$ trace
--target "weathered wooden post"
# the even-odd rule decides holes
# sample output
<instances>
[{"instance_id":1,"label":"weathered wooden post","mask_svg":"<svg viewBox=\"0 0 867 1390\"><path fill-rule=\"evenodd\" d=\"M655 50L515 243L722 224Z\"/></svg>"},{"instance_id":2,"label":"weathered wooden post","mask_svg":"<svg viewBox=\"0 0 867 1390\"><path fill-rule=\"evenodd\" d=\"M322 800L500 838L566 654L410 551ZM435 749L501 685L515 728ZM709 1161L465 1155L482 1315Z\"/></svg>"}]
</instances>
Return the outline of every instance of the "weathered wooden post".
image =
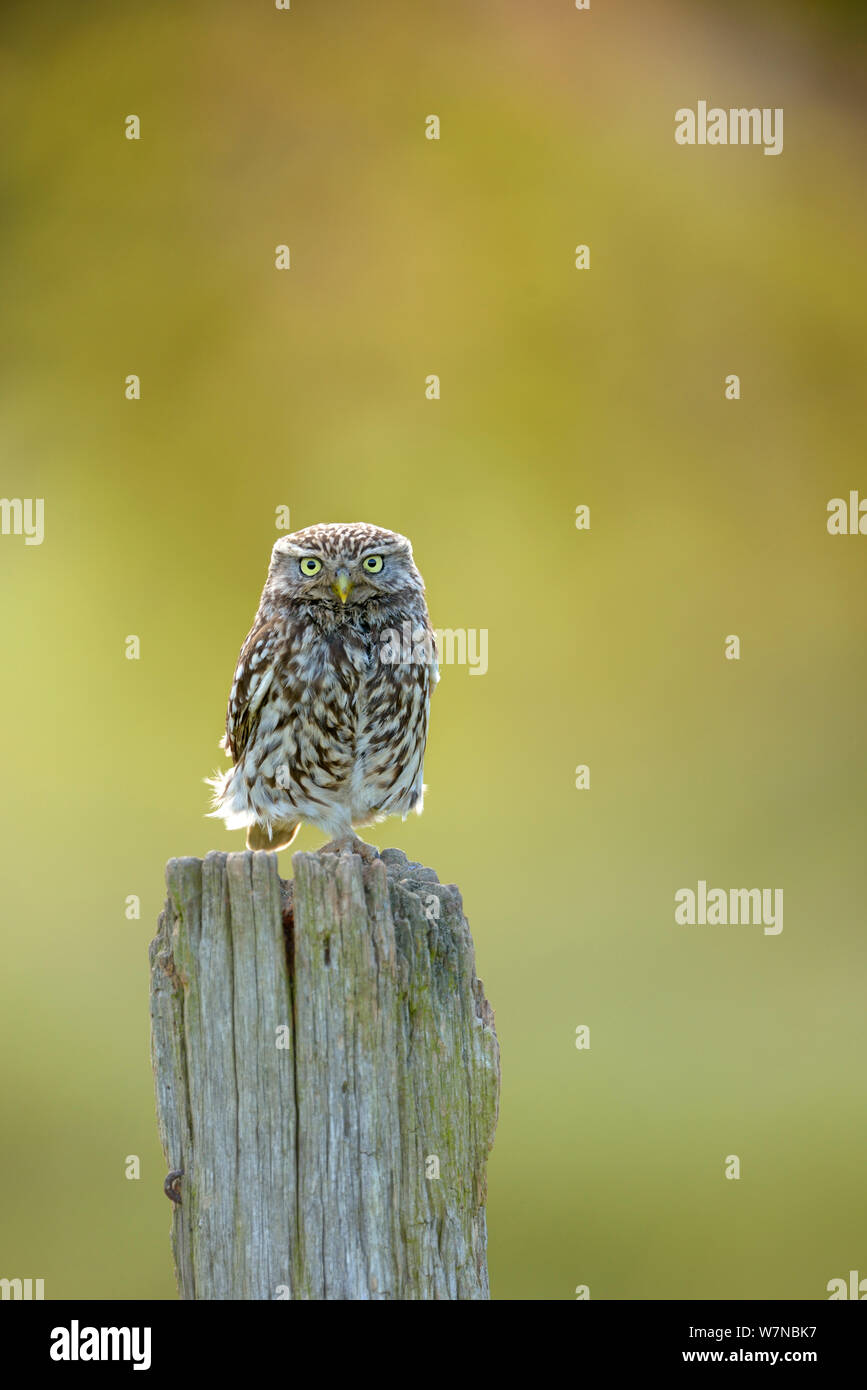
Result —
<instances>
[{"instance_id":1,"label":"weathered wooden post","mask_svg":"<svg viewBox=\"0 0 867 1390\"><path fill-rule=\"evenodd\" d=\"M499 1096L499 1056L493 1016L475 972L473 946L458 890L393 848L376 857L328 850L293 855L294 881L281 882L275 854L242 852L171 860L167 867L168 898L151 951L152 1048L159 1128L168 1169L184 1175L166 1183L173 1200L173 1245L180 1295L186 1299L488 1299L485 1163L494 1138Z\"/></svg>"}]
</instances>

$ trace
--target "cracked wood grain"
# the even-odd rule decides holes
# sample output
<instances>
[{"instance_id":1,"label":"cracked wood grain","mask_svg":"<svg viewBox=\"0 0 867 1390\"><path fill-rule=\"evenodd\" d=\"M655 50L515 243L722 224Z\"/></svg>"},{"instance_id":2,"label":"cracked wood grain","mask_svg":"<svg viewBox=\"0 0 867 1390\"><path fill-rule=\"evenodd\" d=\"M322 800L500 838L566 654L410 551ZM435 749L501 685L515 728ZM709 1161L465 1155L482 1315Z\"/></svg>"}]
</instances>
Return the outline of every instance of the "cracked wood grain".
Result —
<instances>
[{"instance_id":1,"label":"cracked wood grain","mask_svg":"<svg viewBox=\"0 0 867 1390\"><path fill-rule=\"evenodd\" d=\"M180 1296L198 1299L485 1299L489 1297L486 1251L486 1161L494 1138L499 1098L499 1056L493 1016L475 972L473 945L458 890L394 849L374 858L328 851L293 855L294 880L280 882L275 854L243 852L169 861L166 872L168 897L151 950L151 1030L158 1122L167 1170L183 1170L172 1211L172 1243Z\"/></svg>"}]
</instances>

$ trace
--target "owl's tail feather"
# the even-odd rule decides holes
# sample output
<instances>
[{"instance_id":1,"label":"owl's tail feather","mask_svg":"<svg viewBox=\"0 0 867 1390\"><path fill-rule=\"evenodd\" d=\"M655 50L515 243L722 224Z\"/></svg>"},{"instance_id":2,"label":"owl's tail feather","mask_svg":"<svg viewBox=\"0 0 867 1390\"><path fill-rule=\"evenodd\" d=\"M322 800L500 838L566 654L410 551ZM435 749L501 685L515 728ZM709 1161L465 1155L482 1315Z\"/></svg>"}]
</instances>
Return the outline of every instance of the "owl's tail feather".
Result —
<instances>
[{"instance_id":1,"label":"owl's tail feather","mask_svg":"<svg viewBox=\"0 0 867 1390\"><path fill-rule=\"evenodd\" d=\"M273 824L270 829L258 823L251 824L247 830L246 843L247 849L269 851L275 852L281 850L289 845L295 837L300 827L300 820L292 820Z\"/></svg>"}]
</instances>

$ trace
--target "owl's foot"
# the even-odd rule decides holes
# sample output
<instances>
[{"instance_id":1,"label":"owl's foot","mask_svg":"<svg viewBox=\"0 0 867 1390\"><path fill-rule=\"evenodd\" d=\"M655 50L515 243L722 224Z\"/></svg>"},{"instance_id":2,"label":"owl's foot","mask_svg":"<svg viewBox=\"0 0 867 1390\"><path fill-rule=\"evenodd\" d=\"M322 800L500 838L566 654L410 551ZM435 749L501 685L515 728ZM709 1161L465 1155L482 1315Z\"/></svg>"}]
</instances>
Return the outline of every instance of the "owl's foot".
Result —
<instances>
[{"instance_id":1,"label":"owl's foot","mask_svg":"<svg viewBox=\"0 0 867 1390\"><path fill-rule=\"evenodd\" d=\"M338 853L347 852L359 855L366 862L371 862L379 858L379 852L377 848L362 841L354 833L334 840L321 847L319 853Z\"/></svg>"},{"instance_id":2,"label":"owl's foot","mask_svg":"<svg viewBox=\"0 0 867 1390\"><path fill-rule=\"evenodd\" d=\"M295 820L279 823L272 825L270 835L266 828L257 822L248 828L246 840L247 850L276 852L288 846L295 837L300 827L300 821Z\"/></svg>"}]
</instances>

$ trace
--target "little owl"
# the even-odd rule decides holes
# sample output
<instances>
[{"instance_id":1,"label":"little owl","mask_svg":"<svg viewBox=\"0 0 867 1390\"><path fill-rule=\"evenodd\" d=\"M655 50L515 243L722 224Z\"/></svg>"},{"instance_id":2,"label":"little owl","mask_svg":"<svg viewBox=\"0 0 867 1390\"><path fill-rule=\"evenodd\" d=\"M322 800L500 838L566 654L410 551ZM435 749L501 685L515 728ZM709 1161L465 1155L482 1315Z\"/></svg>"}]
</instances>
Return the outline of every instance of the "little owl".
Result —
<instances>
[{"instance_id":1,"label":"little owl","mask_svg":"<svg viewBox=\"0 0 867 1390\"><path fill-rule=\"evenodd\" d=\"M279 539L273 548L267 579L253 625L242 647L230 694L223 745L234 766L212 780L215 811L230 829L246 827L248 849L280 850L292 841L302 822L314 825L336 840L351 840L354 827L423 808L423 765L431 693L438 679L435 644L426 607L423 581L413 561L411 543L403 536L369 524L318 524Z\"/></svg>"}]
</instances>

